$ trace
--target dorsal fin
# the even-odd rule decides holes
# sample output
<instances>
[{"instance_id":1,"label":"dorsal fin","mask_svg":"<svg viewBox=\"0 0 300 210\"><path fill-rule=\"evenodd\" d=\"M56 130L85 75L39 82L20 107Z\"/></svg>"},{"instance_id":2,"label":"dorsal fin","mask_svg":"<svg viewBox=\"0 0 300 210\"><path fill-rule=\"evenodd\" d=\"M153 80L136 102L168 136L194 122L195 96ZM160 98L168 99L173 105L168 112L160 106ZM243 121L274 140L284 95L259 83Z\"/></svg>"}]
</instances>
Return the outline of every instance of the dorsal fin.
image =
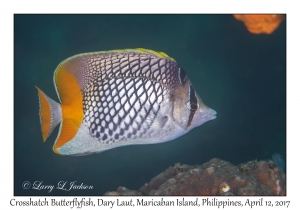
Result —
<instances>
[{"instance_id":1,"label":"dorsal fin","mask_svg":"<svg viewBox=\"0 0 300 210\"><path fill-rule=\"evenodd\" d=\"M69 90L65 89L65 90L60 89L61 83L56 79L63 76L59 75L63 72L65 73L63 74L69 73L73 75L76 79L79 86L82 91L91 80L91 78L89 74L88 76L87 69L88 68L87 64L94 56L98 56L102 54L113 53L111 52L120 53L129 52L144 53L148 53L162 58L166 58L176 62L174 59L163 52L158 52L153 50L142 48L133 48L131 49L122 49L116 50L102 51L87 53L83 53L75 55L67 59L60 63L55 72L54 76L54 80L60 100L61 100L61 95L67 95L64 93L67 93L68 97L63 100L70 100L74 96L69 94Z\"/></svg>"},{"instance_id":2,"label":"dorsal fin","mask_svg":"<svg viewBox=\"0 0 300 210\"><path fill-rule=\"evenodd\" d=\"M162 52L158 52L153 50L142 48L136 48L132 49L126 49L123 51L137 51L143 53L145 52L150 53L162 58L167 58L173 61L175 61L175 59L167 55L166 53Z\"/></svg>"}]
</instances>

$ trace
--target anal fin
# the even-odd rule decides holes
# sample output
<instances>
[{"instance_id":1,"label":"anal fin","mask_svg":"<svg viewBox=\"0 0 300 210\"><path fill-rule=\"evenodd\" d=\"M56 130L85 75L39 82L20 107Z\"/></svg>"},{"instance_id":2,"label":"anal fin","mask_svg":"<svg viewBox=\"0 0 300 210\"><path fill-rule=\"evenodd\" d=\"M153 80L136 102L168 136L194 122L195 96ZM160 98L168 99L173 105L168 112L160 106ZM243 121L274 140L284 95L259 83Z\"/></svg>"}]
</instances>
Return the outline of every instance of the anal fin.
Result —
<instances>
[{"instance_id":1,"label":"anal fin","mask_svg":"<svg viewBox=\"0 0 300 210\"><path fill-rule=\"evenodd\" d=\"M53 149L55 153L60 154L57 149L65 144L74 138L79 128L79 126L73 120L69 119L63 119L61 123L60 129L58 137L55 142Z\"/></svg>"}]
</instances>

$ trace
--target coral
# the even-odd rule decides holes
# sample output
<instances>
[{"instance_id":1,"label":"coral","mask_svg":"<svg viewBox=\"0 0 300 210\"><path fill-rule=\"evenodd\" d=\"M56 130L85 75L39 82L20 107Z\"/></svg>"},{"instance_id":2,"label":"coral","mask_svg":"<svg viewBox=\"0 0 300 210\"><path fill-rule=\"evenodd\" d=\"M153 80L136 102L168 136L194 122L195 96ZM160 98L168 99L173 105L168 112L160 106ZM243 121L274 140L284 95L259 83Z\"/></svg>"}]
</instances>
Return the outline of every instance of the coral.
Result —
<instances>
[{"instance_id":1,"label":"coral","mask_svg":"<svg viewBox=\"0 0 300 210\"><path fill-rule=\"evenodd\" d=\"M138 192L133 190L129 190L126 188L121 186L119 187L118 187L117 191L107 192L103 195L117 196L121 195L130 196L138 196L142 194Z\"/></svg>"},{"instance_id":2,"label":"coral","mask_svg":"<svg viewBox=\"0 0 300 210\"><path fill-rule=\"evenodd\" d=\"M249 32L255 34L259 34L263 33L266 34L270 34L277 29L281 22L284 18L284 15L274 14L234 14L234 17L238 20L242 21L246 27Z\"/></svg>"},{"instance_id":3,"label":"coral","mask_svg":"<svg viewBox=\"0 0 300 210\"><path fill-rule=\"evenodd\" d=\"M286 195L286 186L285 175L281 169L271 160L267 161L250 161L236 166L226 161L215 158L200 166L198 165L193 166L177 164L173 167L170 167L152 179L140 188L139 192L135 191L130 191L123 187L119 187L117 191L104 194L107 195Z\"/></svg>"}]
</instances>

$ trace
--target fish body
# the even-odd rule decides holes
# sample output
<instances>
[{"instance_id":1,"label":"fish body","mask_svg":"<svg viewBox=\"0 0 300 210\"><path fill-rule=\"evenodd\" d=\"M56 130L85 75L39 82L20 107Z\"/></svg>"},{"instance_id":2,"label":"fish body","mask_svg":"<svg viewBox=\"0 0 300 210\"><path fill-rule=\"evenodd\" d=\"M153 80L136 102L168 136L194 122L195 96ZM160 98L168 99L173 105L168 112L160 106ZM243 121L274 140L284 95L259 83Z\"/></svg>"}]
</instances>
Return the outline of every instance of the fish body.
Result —
<instances>
[{"instance_id":1,"label":"fish body","mask_svg":"<svg viewBox=\"0 0 300 210\"><path fill-rule=\"evenodd\" d=\"M61 103L55 102L38 88L40 103L40 118L44 142L60 122L60 127L58 136L53 147L55 153L63 155L85 155L100 152L122 146L138 144L150 144L166 142L178 138L194 128L208 121L216 118L216 112L205 105L195 90L185 72L174 59L164 53L146 49L138 48L139 49L118 50L80 54L69 58L60 63L54 74L54 83Z\"/></svg>"}]
</instances>

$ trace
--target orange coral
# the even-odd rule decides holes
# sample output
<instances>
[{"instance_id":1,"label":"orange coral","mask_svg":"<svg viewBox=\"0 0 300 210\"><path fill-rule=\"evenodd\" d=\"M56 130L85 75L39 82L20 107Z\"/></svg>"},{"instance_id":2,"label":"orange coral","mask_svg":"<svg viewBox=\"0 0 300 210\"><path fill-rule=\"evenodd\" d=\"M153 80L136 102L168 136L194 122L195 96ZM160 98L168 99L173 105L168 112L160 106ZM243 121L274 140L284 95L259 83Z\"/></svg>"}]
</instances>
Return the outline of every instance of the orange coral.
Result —
<instances>
[{"instance_id":1,"label":"orange coral","mask_svg":"<svg viewBox=\"0 0 300 210\"><path fill-rule=\"evenodd\" d=\"M279 26L281 22L284 18L284 15L270 14L234 14L233 16L238 20L242 21L250 33L257 34L265 33L266 34L270 34Z\"/></svg>"}]
</instances>

